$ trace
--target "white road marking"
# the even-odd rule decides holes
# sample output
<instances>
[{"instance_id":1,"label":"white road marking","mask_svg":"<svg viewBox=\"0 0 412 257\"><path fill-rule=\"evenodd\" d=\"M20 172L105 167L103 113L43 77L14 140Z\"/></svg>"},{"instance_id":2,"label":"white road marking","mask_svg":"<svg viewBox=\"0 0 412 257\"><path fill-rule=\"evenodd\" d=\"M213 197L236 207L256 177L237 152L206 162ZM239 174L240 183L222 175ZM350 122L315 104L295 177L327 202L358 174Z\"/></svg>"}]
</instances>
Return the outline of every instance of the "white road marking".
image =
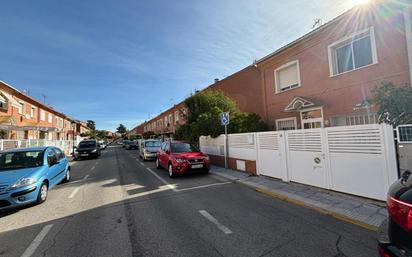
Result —
<instances>
[{"instance_id":1,"label":"white road marking","mask_svg":"<svg viewBox=\"0 0 412 257\"><path fill-rule=\"evenodd\" d=\"M94 166L90 169L93 170L97 167Z\"/></svg>"},{"instance_id":2,"label":"white road marking","mask_svg":"<svg viewBox=\"0 0 412 257\"><path fill-rule=\"evenodd\" d=\"M77 187L77 189L76 187L68 197L70 199L72 199L77 193L80 189L80 187Z\"/></svg>"},{"instance_id":3,"label":"white road marking","mask_svg":"<svg viewBox=\"0 0 412 257\"><path fill-rule=\"evenodd\" d=\"M209 184L205 185L197 186L188 188L178 189L174 190L177 192L192 190L197 189L210 187L222 185L233 183L230 180L229 182L225 182Z\"/></svg>"},{"instance_id":4,"label":"white road marking","mask_svg":"<svg viewBox=\"0 0 412 257\"><path fill-rule=\"evenodd\" d=\"M228 228L220 223L219 221L206 211L204 210L199 210L199 213L208 220L217 226L218 230L219 229L226 234L232 234L233 232Z\"/></svg>"},{"instance_id":5,"label":"white road marking","mask_svg":"<svg viewBox=\"0 0 412 257\"><path fill-rule=\"evenodd\" d=\"M157 174L150 168L148 168L146 169L150 172L157 178L171 189L175 192L177 192L177 188L176 190L175 185L170 184L165 180Z\"/></svg>"},{"instance_id":6,"label":"white road marking","mask_svg":"<svg viewBox=\"0 0 412 257\"><path fill-rule=\"evenodd\" d=\"M146 166L145 165L144 163L139 161L139 162L142 166Z\"/></svg>"},{"instance_id":7,"label":"white road marking","mask_svg":"<svg viewBox=\"0 0 412 257\"><path fill-rule=\"evenodd\" d=\"M35 251L41 243L42 241L50 230L52 228L53 224L48 224L50 225L46 225L34 239L32 242L24 252L21 256L22 257L28 257L32 256Z\"/></svg>"},{"instance_id":8,"label":"white road marking","mask_svg":"<svg viewBox=\"0 0 412 257\"><path fill-rule=\"evenodd\" d=\"M86 176L82 179L85 180L89 177L89 174L85 175Z\"/></svg>"}]
</instances>

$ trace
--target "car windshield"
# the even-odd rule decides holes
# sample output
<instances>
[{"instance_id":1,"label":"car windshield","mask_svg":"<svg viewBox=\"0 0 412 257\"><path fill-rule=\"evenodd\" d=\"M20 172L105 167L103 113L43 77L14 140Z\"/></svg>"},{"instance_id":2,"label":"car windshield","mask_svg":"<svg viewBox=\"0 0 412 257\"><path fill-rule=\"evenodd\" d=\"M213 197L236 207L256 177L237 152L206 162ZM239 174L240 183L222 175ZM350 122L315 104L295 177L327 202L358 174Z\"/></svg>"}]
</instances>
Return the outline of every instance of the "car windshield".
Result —
<instances>
[{"instance_id":1,"label":"car windshield","mask_svg":"<svg viewBox=\"0 0 412 257\"><path fill-rule=\"evenodd\" d=\"M96 146L96 142L94 141L82 141L84 142L80 142L78 147L81 148L89 148L94 147Z\"/></svg>"},{"instance_id":2,"label":"car windshield","mask_svg":"<svg viewBox=\"0 0 412 257\"><path fill-rule=\"evenodd\" d=\"M38 167L43 165L43 151L39 150L37 151L25 151L13 152L1 153L0 156L0 171L8 170L13 169L18 169L27 168Z\"/></svg>"},{"instance_id":3,"label":"car windshield","mask_svg":"<svg viewBox=\"0 0 412 257\"><path fill-rule=\"evenodd\" d=\"M149 142L145 142L145 147L159 147L161 146L161 142L159 141L147 141Z\"/></svg>"},{"instance_id":4,"label":"car windshield","mask_svg":"<svg viewBox=\"0 0 412 257\"><path fill-rule=\"evenodd\" d=\"M199 150L194 146L188 143L172 143L171 145L171 149L173 153L177 153L192 152L198 152Z\"/></svg>"}]
</instances>

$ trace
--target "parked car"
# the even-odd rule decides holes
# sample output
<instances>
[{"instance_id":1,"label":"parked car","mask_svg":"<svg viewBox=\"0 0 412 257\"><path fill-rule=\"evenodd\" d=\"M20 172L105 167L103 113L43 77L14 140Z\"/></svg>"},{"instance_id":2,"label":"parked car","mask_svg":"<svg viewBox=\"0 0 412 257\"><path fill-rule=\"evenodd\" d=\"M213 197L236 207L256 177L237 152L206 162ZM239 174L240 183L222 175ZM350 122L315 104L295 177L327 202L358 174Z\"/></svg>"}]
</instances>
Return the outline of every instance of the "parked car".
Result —
<instances>
[{"instance_id":1,"label":"parked car","mask_svg":"<svg viewBox=\"0 0 412 257\"><path fill-rule=\"evenodd\" d=\"M76 159L80 159L86 157L98 158L101 154L100 144L95 140L84 140L79 143L79 144L76 149L75 147L74 158Z\"/></svg>"},{"instance_id":2,"label":"parked car","mask_svg":"<svg viewBox=\"0 0 412 257\"><path fill-rule=\"evenodd\" d=\"M139 149L139 157L145 161L148 160L155 160L157 157L157 153L160 149L162 142L159 140L150 139L141 141Z\"/></svg>"},{"instance_id":3,"label":"parked car","mask_svg":"<svg viewBox=\"0 0 412 257\"><path fill-rule=\"evenodd\" d=\"M135 141L130 140L126 142L125 145L125 149L128 150L134 149L137 150L138 148L137 142Z\"/></svg>"},{"instance_id":4,"label":"parked car","mask_svg":"<svg viewBox=\"0 0 412 257\"><path fill-rule=\"evenodd\" d=\"M183 174L193 172L202 172L207 173L209 172L210 162L209 156L203 153L194 146L190 144L185 142L175 141L167 141L162 144L161 148L157 154L156 165L157 168L163 168L167 169L170 177L174 177L179 174Z\"/></svg>"},{"instance_id":5,"label":"parked car","mask_svg":"<svg viewBox=\"0 0 412 257\"><path fill-rule=\"evenodd\" d=\"M103 142L99 142L100 146L101 151L102 150L105 150L107 147L107 142L101 141Z\"/></svg>"},{"instance_id":6,"label":"parked car","mask_svg":"<svg viewBox=\"0 0 412 257\"><path fill-rule=\"evenodd\" d=\"M407 171L403 173L403 174L401 179L392 184L388 192L387 207L389 215L389 219L387 221L383 222L378 231L379 253L384 257L412 257L412 177L411 172Z\"/></svg>"},{"instance_id":7,"label":"parked car","mask_svg":"<svg viewBox=\"0 0 412 257\"><path fill-rule=\"evenodd\" d=\"M31 203L41 203L47 200L48 190L63 181L66 182L70 180L70 165L63 151L55 147L41 147L39 148L28 148L11 150L5 151L0 153L0 210L7 209L24 205Z\"/></svg>"},{"instance_id":8,"label":"parked car","mask_svg":"<svg viewBox=\"0 0 412 257\"><path fill-rule=\"evenodd\" d=\"M131 140L123 140L122 144L122 148L125 148L126 146L130 141Z\"/></svg>"}]
</instances>

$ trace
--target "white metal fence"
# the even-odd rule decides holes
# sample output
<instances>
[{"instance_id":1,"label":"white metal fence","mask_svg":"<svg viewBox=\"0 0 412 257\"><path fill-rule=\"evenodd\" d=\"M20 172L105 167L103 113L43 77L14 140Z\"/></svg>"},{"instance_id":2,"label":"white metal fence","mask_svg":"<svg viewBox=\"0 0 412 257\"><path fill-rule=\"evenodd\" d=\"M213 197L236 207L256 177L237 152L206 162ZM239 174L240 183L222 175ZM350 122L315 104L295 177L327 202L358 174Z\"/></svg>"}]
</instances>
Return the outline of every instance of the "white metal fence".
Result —
<instances>
[{"instance_id":1,"label":"white metal fence","mask_svg":"<svg viewBox=\"0 0 412 257\"><path fill-rule=\"evenodd\" d=\"M37 147L50 146L54 146L59 148L63 150L66 154L70 154L72 152L73 146L73 141L71 140L42 140L28 139L26 140L0 140L0 151L9 150L19 148Z\"/></svg>"},{"instance_id":2,"label":"white metal fence","mask_svg":"<svg viewBox=\"0 0 412 257\"><path fill-rule=\"evenodd\" d=\"M338 191L381 200L385 200L387 191L391 183L397 179L398 175L397 171L395 147L392 127L384 124L335 127L315 129L261 132L257 133L233 134L229 135L229 157L234 159L256 161L257 174L278 178L287 181L292 181ZM200 137L200 149L207 154L223 156L225 152L224 135L217 138Z\"/></svg>"}]
</instances>

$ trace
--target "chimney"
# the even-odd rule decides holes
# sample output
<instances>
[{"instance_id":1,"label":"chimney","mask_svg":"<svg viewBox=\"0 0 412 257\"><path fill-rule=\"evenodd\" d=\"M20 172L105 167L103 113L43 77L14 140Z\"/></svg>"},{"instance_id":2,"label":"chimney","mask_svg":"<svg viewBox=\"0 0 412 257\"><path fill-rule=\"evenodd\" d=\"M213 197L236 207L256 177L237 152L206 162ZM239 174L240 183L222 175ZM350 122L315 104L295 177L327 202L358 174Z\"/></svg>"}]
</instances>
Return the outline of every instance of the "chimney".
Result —
<instances>
[{"instance_id":1,"label":"chimney","mask_svg":"<svg viewBox=\"0 0 412 257\"><path fill-rule=\"evenodd\" d=\"M220 81L218 80L220 79L216 78L214 79L214 83L216 83Z\"/></svg>"}]
</instances>

